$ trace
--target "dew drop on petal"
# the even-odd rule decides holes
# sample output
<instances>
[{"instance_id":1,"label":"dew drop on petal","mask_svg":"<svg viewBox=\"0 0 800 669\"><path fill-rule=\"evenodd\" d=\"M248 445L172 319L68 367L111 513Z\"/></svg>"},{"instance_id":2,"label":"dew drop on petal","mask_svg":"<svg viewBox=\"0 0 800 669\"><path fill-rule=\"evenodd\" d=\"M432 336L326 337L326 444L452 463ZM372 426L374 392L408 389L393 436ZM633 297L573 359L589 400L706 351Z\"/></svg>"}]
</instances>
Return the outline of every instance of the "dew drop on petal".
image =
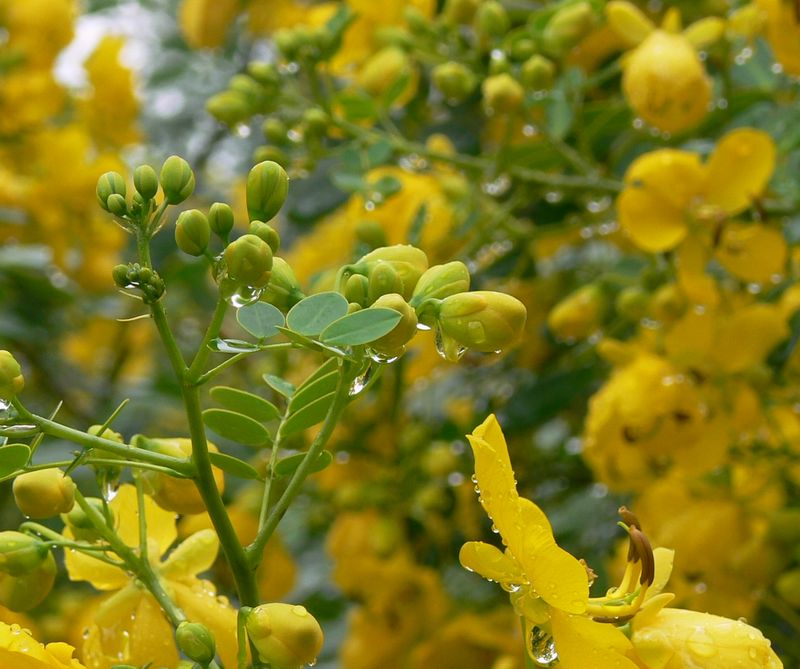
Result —
<instances>
[{"instance_id":1,"label":"dew drop on petal","mask_svg":"<svg viewBox=\"0 0 800 669\"><path fill-rule=\"evenodd\" d=\"M529 648L531 657L538 666L543 667L549 667L554 666L558 661L558 654L555 647L555 643L552 636L540 628L534 626L530 635L530 646Z\"/></svg>"}]
</instances>

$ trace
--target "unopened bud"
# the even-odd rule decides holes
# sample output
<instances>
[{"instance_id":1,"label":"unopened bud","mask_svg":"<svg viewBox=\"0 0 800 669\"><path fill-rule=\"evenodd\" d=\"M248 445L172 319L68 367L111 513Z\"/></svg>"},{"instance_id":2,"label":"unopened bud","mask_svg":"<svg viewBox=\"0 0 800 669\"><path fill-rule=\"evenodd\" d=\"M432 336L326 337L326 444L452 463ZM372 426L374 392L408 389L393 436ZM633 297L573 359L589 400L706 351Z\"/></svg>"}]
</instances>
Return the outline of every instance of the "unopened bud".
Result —
<instances>
[{"instance_id":1,"label":"unopened bud","mask_svg":"<svg viewBox=\"0 0 800 669\"><path fill-rule=\"evenodd\" d=\"M553 85L555 75L555 66L553 62L543 56L536 54L527 59L522 65L520 74L521 80L525 87L532 91L548 89Z\"/></svg>"},{"instance_id":2,"label":"unopened bud","mask_svg":"<svg viewBox=\"0 0 800 669\"><path fill-rule=\"evenodd\" d=\"M206 109L208 113L221 122L230 126L233 126L249 118L254 112L250 101L243 95L237 91L226 90L211 96L206 102Z\"/></svg>"},{"instance_id":3,"label":"unopened bud","mask_svg":"<svg viewBox=\"0 0 800 669\"><path fill-rule=\"evenodd\" d=\"M342 290L342 293L349 303L359 304L361 306L367 306L370 282L368 278L362 275L356 274L349 276Z\"/></svg>"},{"instance_id":4,"label":"unopened bud","mask_svg":"<svg viewBox=\"0 0 800 669\"><path fill-rule=\"evenodd\" d=\"M650 294L638 286L629 286L620 291L615 301L615 309L618 314L631 321L638 321L646 316L650 302Z\"/></svg>"},{"instance_id":5,"label":"unopened bud","mask_svg":"<svg viewBox=\"0 0 800 669\"><path fill-rule=\"evenodd\" d=\"M392 309L401 314L402 318L391 331L369 345L373 349L379 353L392 357L401 353L404 347L415 335L417 331L417 317L413 308L397 293L383 294L373 302L372 307Z\"/></svg>"},{"instance_id":6,"label":"unopened bud","mask_svg":"<svg viewBox=\"0 0 800 669\"><path fill-rule=\"evenodd\" d=\"M4 573L0 574L0 605L17 612L30 610L42 602L49 593L53 586L57 571L57 567L51 551L47 551L45 558L40 564L31 570L18 576Z\"/></svg>"},{"instance_id":7,"label":"unopened bud","mask_svg":"<svg viewBox=\"0 0 800 669\"><path fill-rule=\"evenodd\" d=\"M246 74L236 74L230 79L228 91L240 95L247 101L254 111L262 107L266 101L264 87L253 78Z\"/></svg>"},{"instance_id":8,"label":"unopened bud","mask_svg":"<svg viewBox=\"0 0 800 669\"><path fill-rule=\"evenodd\" d=\"M484 39L502 37L506 35L510 27L510 20L507 12L503 5L496 0L486 0L477 9L474 20L475 29L478 35Z\"/></svg>"},{"instance_id":9,"label":"unopened bud","mask_svg":"<svg viewBox=\"0 0 800 669\"><path fill-rule=\"evenodd\" d=\"M482 85L482 91L486 108L496 113L508 113L517 110L524 100L524 91L522 85L509 74L503 73L491 76L485 79Z\"/></svg>"},{"instance_id":10,"label":"unopened bud","mask_svg":"<svg viewBox=\"0 0 800 669\"><path fill-rule=\"evenodd\" d=\"M447 99L455 102L459 102L465 99L475 90L477 83L477 79L474 73L468 67L461 63L450 61L435 67L432 72L433 81L436 86L444 95Z\"/></svg>"},{"instance_id":11,"label":"unopened bud","mask_svg":"<svg viewBox=\"0 0 800 669\"><path fill-rule=\"evenodd\" d=\"M0 350L0 399L5 400L9 400L20 393L24 387L24 380L20 365L9 351L5 350Z\"/></svg>"},{"instance_id":12,"label":"unopened bud","mask_svg":"<svg viewBox=\"0 0 800 669\"><path fill-rule=\"evenodd\" d=\"M33 536L14 531L2 531L0 535L0 572L13 576L19 576L30 573L42 564L50 553L48 546L41 540Z\"/></svg>"},{"instance_id":13,"label":"unopened bud","mask_svg":"<svg viewBox=\"0 0 800 669\"><path fill-rule=\"evenodd\" d=\"M75 505L68 513L61 514L61 519L70 530L75 538L79 540L90 541L95 541L100 538L94 526L86 512L79 505ZM100 498L88 497L86 500L87 504L104 517L108 514L112 514L110 524L113 525L113 512L111 508L104 504Z\"/></svg>"},{"instance_id":14,"label":"unopened bud","mask_svg":"<svg viewBox=\"0 0 800 669\"><path fill-rule=\"evenodd\" d=\"M397 272L389 262L379 261L370 269L368 280L368 287L367 302L370 304L376 301L380 296L401 291L403 287L402 282Z\"/></svg>"},{"instance_id":15,"label":"unopened bud","mask_svg":"<svg viewBox=\"0 0 800 669\"><path fill-rule=\"evenodd\" d=\"M106 202L106 209L113 214L120 217L125 216L128 212L128 207L124 196L116 193L109 196Z\"/></svg>"},{"instance_id":16,"label":"unopened bud","mask_svg":"<svg viewBox=\"0 0 800 669\"><path fill-rule=\"evenodd\" d=\"M15 502L22 513L28 517L37 519L48 518L71 510L74 503L74 484L71 478L63 474L60 469L53 468L23 473L15 479L12 488Z\"/></svg>"},{"instance_id":17,"label":"unopened bud","mask_svg":"<svg viewBox=\"0 0 800 669\"><path fill-rule=\"evenodd\" d=\"M289 158L286 152L276 146L266 145L254 148L253 157L256 162L274 162L280 165L289 165Z\"/></svg>"},{"instance_id":18,"label":"unopened bud","mask_svg":"<svg viewBox=\"0 0 800 669\"><path fill-rule=\"evenodd\" d=\"M229 244L224 253L224 258L227 268L227 273L230 278L244 285L259 288L266 286L269 282L273 263L273 257L272 252L268 244L257 236L250 234L245 234Z\"/></svg>"},{"instance_id":19,"label":"unopened bud","mask_svg":"<svg viewBox=\"0 0 800 669\"><path fill-rule=\"evenodd\" d=\"M280 247L280 237L277 231L270 225L261 221L255 220L250 223L248 232L260 238L268 244L273 253L277 253Z\"/></svg>"},{"instance_id":20,"label":"unopened bud","mask_svg":"<svg viewBox=\"0 0 800 669\"><path fill-rule=\"evenodd\" d=\"M211 230L221 238L226 239L233 228L234 224L234 214L232 208L226 203L215 202L211 205L208 215L208 222Z\"/></svg>"},{"instance_id":21,"label":"unopened bud","mask_svg":"<svg viewBox=\"0 0 800 669\"><path fill-rule=\"evenodd\" d=\"M303 114L303 121L306 133L313 136L320 136L324 135L330 122L330 118L326 112L318 108L312 108L307 110Z\"/></svg>"},{"instance_id":22,"label":"unopened bud","mask_svg":"<svg viewBox=\"0 0 800 669\"><path fill-rule=\"evenodd\" d=\"M128 278L129 266L126 264L118 264L112 270L112 277L115 284L120 288L125 288L130 287Z\"/></svg>"},{"instance_id":23,"label":"unopened bud","mask_svg":"<svg viewBox=\"0 0 800 669\"><path fill-rule=\"evenodd\" d=\"M355 229L356 238L362 243L373 249L385 246L387 242L385 231L381 224L376 221L367 219L357 222Z\"/></svg>"},{"instance_id":24,"label":"unopened bud","mask_svg":"<svg viewBox=\"0 0 800 669\"><path fill-rule=\"evenodd\" d=\"M195 184L195 176L187 161L176 155L168 157L161 168L160 179L160 183L165 196L166 201L170 204L178 204L184 201L194 192Z\"/></svg>"},{"instance_id":25,"label":"unopened bud","mask_svg":"<svg viewBox=\"0 0 800 669\"><path fill-rule=\"evenodd\" d=\"M123 202L126 194L126 186L124 178L117 172L111 171L105 173L99 177L97 184L96 191L97 198L99 203L102 208L108 211L109 209L107 202L110 196L114 194L122 195Z\"/></svg>"},{"instance_id":26,"label":"unopened bud","mask_svg":"<svg viewBox=\"0 0 800 669\"><path fill-rule=\"evenodd\" d=\"M608 305L608 300L602 288L595 284L589 284L578 289L567 296L552 308L547 319L547 324L550 330L556 338L572 341L586 338L596 331L605 317Z\"/></svg>"},{"instance_id":27,"label":"unopened bud","mask_svg":"<svg viewBox=\"0 0 800 669\"><path fill-rule=\"evenodd\" d=\"M431 267L420 277L409 302L415 309L419 308L426 300L431 299L441 300L450 296L469 291L470 285L470 279L469 270L463 262L453 261L448 263ZM424 322L422 315L418 314Z\"/></svg>"},{"instance_id":28,"label":"unopened bud","mask_svg":"<svg viewBox=\"0 0 800 669\"><path fill-rule=\"evenodd\" d=\"M406 301L410 298L419 279L428 267L427 257L422 250L411 245L399 245L378 248L365 255L351 267L356 273L361 273L371 277L372 272L383 262L388 263L396 273L401 282L401 289L390 292L399 292Z\"/></svg>"},{"instance_id":29,"label":"unopened bud","mask_svg":"<svg viewBox=\"0 0 800 669\"><path fill-rule=\"evenodd\" d=\"M280 603L270 603L253 608L246 618L246 627L249 638L257 650L261 661L269 663L274 669L301 669L305 665L314 663L322 647L324 637L319 623L303 606Z\"/></svg>"},{"instance_id":30,"label":"unopened bud","mask_svg":"<svg viewBox=\"0 0 800 669\"><path fill-rule=\"evenodd\" d=\"M250 220L269 221L276 215L285 202L288 192L288 176L283 168L277 162L265 161L256 165L250 170L247 181L246 190L247 207Z\"/></svg>"},{"instance_id":31,"label":"unopened bud","mask_svg":"<svg viewBox=\"0 0 800 669\"><path fill-rule=\"evenodd\" d=\"M443 333L467 348L485 352L494 352L503 350L515 342L521 336L526 320L527 313L525 306L518 300L510 295L489 291L475 291L449 296L442 301L439 310L438 321Z\"/></svg>"},{"instance_id":32,"label":"unopened bud","mask_svg":"<svg viewBox=\"0 0 800 669\"><path fill-rule=\"evenodd\" d=\"M542 34L542 45L546 52L557 57L563 55L578 43L593 27L595 23L594 13L589 2L583 1L562 7L551 17Z\"/></svg>"},{"instance_id":33,"label":"unopened bud","mask_svg":"<svg viewBox=\"0 0 800 669\"><path fill-rule=\"evenodd\" d=\"M386 47L370 58L361 70L358 76L358 84L369 93L374 96L381 96L396 85L404 77L411 77L412 67L411 61L407 53L398 47Z\"/></svg>"},{"instance_id":34,"label":"unopened bud","mask_svg":"<svg viewBox=\"0 0 800 669\"><path fill-rule=\"evenodd\" d=\"M656 320L663 323L671 323L683 315L687 307L687 300L681 288L676 283L669 283L662 286L654 292L650 304L650 315Z\"/></svg>"},{"instance_id":35,"label":"unopened bud","mask_svg":"<svg viewBox=\"0 0 800 669\"><path fill-rule=\"evenodd\" d=\"M261 299L286 312L298 302L302 300L305 296L299 283L293 271L286 261L279 257L273 257L273 262L271 278Z\"/></svg>"},{"instance_id":36,"label":"unopened bud","mask_svg":"<svg viewBox=\"0 0 800 669\"><path fill-rule=\"evenodd\" d=\"M280 75L277 69L273 64L263 61L251 61L247 66L247 72L251 77L263 86L270 88L275 87L280 83Z\"/></svg>"},{"instance_id":37,"label":"unopened bud","mask_svg":"<svg viewBox=\"0 0 800 669\"><path fill-rule=\"evenodd\" d=\"M135 169L133 179L136 190L141 197L145 200L150 200L157 194L159 185L158 177L154 169L149 165L140 165Z\"/></svg>"},{"instance_id":38,"label":"unopened bud","mask_svg":"<svg viewBox=\"0 0 800 669\"><path fill-rule=\"evenodd\" d=\"M266 140L272 144L283 145L288 142L288 129L285 123L281 120L274 117L270 117L265 120L262 125L262 132Z\"/></svg>"},{"instance_id":39,"label":"unopened bud","mask_svg":"<svg viewBox=\"0 0 800 669\"><path fill-rule=\"evenodd\" d=\"M471 23L480 4L480 0L447 0L443 10L443 16L448 23L466 25Z\"/></svg>"},{"instance_id":40,"label":"unopened bud","mask_svg":"<svg viewBox=\"0 0 800 669\"><path fill-rule=\"evenodd\" d=\"M175 231L175 238L178 248L186 254L197 257L203 255L210 241L211 229L207 218L202 212L196 209L181 212L177 220Z\"/></svg>"},{"instance_id":41,"label":"unopened bud","mask_svg":"<svg viewBox=\"0 0 800 669\"><path fill-rule=\"evenodd\" d=\"M175 635L178 647L188 658L205 666L212 661L216 654L216 646L214 636L206 626L200 623L184 621L178 625Z\"/></svg>"}]
</instances>

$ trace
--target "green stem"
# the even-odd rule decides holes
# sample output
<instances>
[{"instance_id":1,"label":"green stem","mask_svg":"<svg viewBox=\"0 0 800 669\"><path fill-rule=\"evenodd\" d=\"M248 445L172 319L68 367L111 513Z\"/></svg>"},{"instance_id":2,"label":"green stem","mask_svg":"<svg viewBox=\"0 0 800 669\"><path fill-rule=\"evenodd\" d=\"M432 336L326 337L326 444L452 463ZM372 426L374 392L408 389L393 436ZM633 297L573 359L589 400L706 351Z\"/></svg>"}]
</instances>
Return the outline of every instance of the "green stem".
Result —
<instances>
[{"instance_id":1,"label":"green stem","mask_svg":"<svg viewBox=\"0 0 800 669\"><path fill-rule=\"evenodd\" d=\"M291 503L300 491L303 483L310 473L311 469L332 433L340 415L349 400L349 385L352 379L344 363L340 370L340 375L333 401L326 415L325 420L301 463L295 471L283 493L259 528L256 538L246 549L250 564L255 568L261 561L266 544Z\"/></svg>"},{"instance_id":2,"label":"green stem","mask_svg":"<svg viewBox=\"0 0 800 669\"><path fill-rule=\"evenodd\" d=\"M237 641L238 645L237 660L237 665L238 669L247 669L247 640L245 624L245 618L250 611L250 607L243 607L238 611L237 618Z\"/></svg>"},{"instance_id":3,"label":"green stem","mask_svg":"<svg viewBox=\"0 0 800 669\"><path fill-rule=\"evenodd\" d=\"M102 545L81 543L67 539L62 535L38 523L27 521L19 525L19 531L23 532L27 531L35 534L45 539L52 545L64 548L71 548L82 552L91 554L92 557L113 566L124 568L124 563L116 561L103 555L93 555L94 552L107 552L111 550L110 545Z\"/></svg>"},{"instance_id":4,"label":"green stem","mask_svg":"<svg viewBox=\"0 0 800 669\"><path fill-rule=\"evenodd\" d=\"M205 334L196 354L189 368L185 373L187 381L196 383L202 373L201 371L205 365L211 351L208 346L211 340L218 336L229 304L220 296L217 301L213 315Z\"/></svg>"},{"instance_id":5,"label":"green stem","mask_svg":"<svg viewBox=\"0 0 800 669\"><path fill-rule=\"evenodd\" d=\"M246 357L264 350L270 350L291 348L295 345L290 342L282 342L275 344L262 346L256 351L245 351L233 355L220 364L204 373L199 375L194 381L193 385L200 386L205 384L215 376L225 369L235 364Z\"/></svg>"},{"instance_id":6,"label":"green stem","mask_svg":"<svg viewBox=\"0 0 800 669\"><path fill-rule=\"evenodd\" d=\"M135 484L137 501L137 507L139 538L139 551L140 557L143 561L148 562L147 523L145 509L145 503L143 486L139 472L134 471L133 476Z\"/></svg>"}]
</instances>

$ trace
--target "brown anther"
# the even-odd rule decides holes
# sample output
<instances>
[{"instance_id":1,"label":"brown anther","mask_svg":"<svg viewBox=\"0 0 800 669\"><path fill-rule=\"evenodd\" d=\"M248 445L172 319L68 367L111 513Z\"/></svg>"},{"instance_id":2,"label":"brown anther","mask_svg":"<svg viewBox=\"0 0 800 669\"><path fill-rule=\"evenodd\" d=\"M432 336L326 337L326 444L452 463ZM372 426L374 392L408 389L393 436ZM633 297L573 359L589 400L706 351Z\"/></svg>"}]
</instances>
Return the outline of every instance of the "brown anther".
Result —
<instances>
[{"instance_id":1,"label":"brown anther","mask_svg":"<svg viewBox=\"0 0 800 669\"><path fill-rule=\"evenodd\" d=\"M641 529L641 525L639 521L637 516L625 506L621 506L618 510L618 513L622 519L625 524L630 527L636 527Z\"/></svg>"},{"instance_id":2,"label":"brown anther","mask_svg":"<svg viewBox=\"0 0 800 669\"><path fill-rule=\"evenodd\" d=\"M630 541L630 547L634 548L637 558L642 561L642 569L639 581L643 585L650 585L654 582L655 572L655 564L653 551L649 541L644 533L638 527L631 527L629 531Z\"/></svg>"},{"instance_id":3,"label":"brown anther","mask_svg":"<svg viewBox=\"0 0 800 669\"><path fill-rule=\"evenodd\" d=\"M597 580L598 576L596 572L591 568L582 557L579 561L586 571L589 584L590 587Z\"/></svg>"}]
</instances>

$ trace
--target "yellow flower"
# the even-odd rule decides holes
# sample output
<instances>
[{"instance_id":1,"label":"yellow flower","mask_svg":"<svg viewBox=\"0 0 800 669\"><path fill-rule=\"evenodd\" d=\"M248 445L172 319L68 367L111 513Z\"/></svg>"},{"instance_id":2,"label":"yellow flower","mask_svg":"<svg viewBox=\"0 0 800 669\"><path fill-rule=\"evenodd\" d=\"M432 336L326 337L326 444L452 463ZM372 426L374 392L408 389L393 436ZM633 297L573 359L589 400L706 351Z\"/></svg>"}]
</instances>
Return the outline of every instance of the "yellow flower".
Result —
<instances>
[{"instance_id":1,"label":"yellow flower","mask_svg":"<svg viewBox=\"0 0 800 669\"><path fill-rule=\"evenodd\" d=\"M661 149L645 154L634 161L625 173L625 188L616 201L620 224L639 248L652 253L672 250L691 234L712 236L727 219L744 211L765 189L774 169L776 149L772 140L765 132L749 128L733 130L723 137L704 164L696 153L672 149ZM772 237L765 242L759 228L754 228L754 243L764 248L773 249L781 244ZM741 270L730 250L723 251L722 260L733 274ZM723 247L736 243L735 236L743 234L738 226Z\"/></svg>"},{"instance_id":2,"label":"yellow flower","mask_svg":"<svg viewBox=\"0 0 800 669\"><path fill-rule=\"evenodd\" d=\"M223 44L232 23L241 10L241 3L237 0L182 0L178 11L179 23L183 36L192 48L209 48L218 47Z\"/></svg>"},{"instance_id":3,"label":"yellow flower","mask_svg":"<svg viewBox=\"0 0 800 669\"><path fill-rule=\"evenodd\" d=\"M798 12L797 5L786 0L755 0L755 5L761 9L766 15L766 34L776 58L781 64L787 73L794 75L800 75L800 16Z\"/></svg>"},{"instance_id":4,"label":"yellow flower","mask_svg":"<svg viewBox=\"0 0 800 669\"><path fill-rule=\"evenodd\" d=\"M0 666L9 669L88 669L72 656L75 648L65 643L57 642L44 645L37 641L27 630L22 628L17 624L8 625L0 621Z\"/></svg>"},{"instance_id":5,"label":"yellow flower","mask_svg":"<svg viewBox=\"0 0 800 669\"><path fill-rule=\"evenodd\" d=\"M100 590L117 590L99 606L92 625L85 632L83 659L89 669L105 669L119 663L139 665L151 662L156 666L174 667L179 659L172 628L156 600L121 569L72 550L67 550L65 556L67 570L71 580L85 580ZM149 556L168 594L190 621L204 623L214 635L218 652L226 666L235 666L237 649L236 634L236 613L225 598L218 597L212 583L197 578L197 574L210 568L218 553L218 539L212 530L202 530L188 537L168 555L163 557L176 538L175 515L160 508L146 496L144 507L147 520ZM138 546L138 511L135 488L124 484L110 505L117 522L117 532L126 545Z\"/></svg>"}]
</instances>

